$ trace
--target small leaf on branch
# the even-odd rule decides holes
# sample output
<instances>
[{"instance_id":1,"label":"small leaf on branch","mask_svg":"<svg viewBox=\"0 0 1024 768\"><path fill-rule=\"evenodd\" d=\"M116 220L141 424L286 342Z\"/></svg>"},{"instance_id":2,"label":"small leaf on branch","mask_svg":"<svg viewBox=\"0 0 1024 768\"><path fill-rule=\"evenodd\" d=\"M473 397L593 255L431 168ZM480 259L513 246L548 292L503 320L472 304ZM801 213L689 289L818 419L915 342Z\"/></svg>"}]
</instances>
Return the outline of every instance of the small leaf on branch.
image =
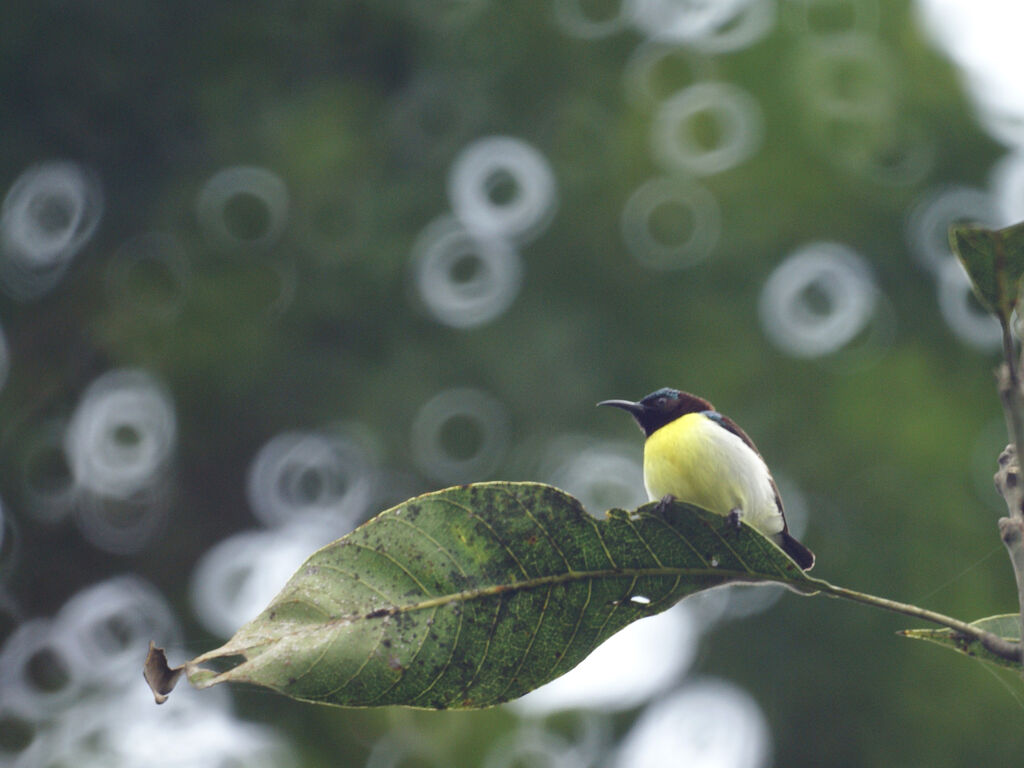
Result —
<instances>
[{"instance_id":1,"label":"small leaf on branch","mask_svg":"<svg viewBox=\"0 0 1024 768\"><path fill-rule=\"evenodd\" d=\"M1024 274L1024 223L997 230L992 230L976 225L957 225L950 228L949 234L951 247L967 271L976 295L981 303L1006 325L1018 303L1022 278Z\"/></svg>"},{"instance_id":2,"label":"small leaf on branch","mask_svg":"<svg viewBox=\"0 0 1024 768\"><path fill-rule=\"evenodd\" d=\"M633 513L613 509L600 521L587 513L575 498L543 484L495 482L453 488L414 498L375 517L350 534L314 553L259 616L241 628L226 644L185 664L186 676L200 688L226 681L260 685L300 700L347 706L401 705L433 709L485 707L516 698L570 670L608 637L637 619L659 613L691 593L733 582L776 582L810 594L818 587L779 547L746 525L737 529L725 518L682 503L644 505ZM200 666L216 660L229 667L216 672Z\"/></svg>"},{"instance_id":3,"label":"small leaf on branch","mask_svg":"<svg viewBox=\"0 0 1024 768\"><path fill-rule=\"evenodd\" d=\"M911 629L898 632L902 636L932 642L987 663L1020 671L1020 662L1010 660L991 652L982 645L980 641L951 629L941 628L937 629ZM1020 614L1008 614L988 617L972 622L971 626L984 630L1009 642L1016 643L1020 641Z\"/></svg>"}]
</instances>

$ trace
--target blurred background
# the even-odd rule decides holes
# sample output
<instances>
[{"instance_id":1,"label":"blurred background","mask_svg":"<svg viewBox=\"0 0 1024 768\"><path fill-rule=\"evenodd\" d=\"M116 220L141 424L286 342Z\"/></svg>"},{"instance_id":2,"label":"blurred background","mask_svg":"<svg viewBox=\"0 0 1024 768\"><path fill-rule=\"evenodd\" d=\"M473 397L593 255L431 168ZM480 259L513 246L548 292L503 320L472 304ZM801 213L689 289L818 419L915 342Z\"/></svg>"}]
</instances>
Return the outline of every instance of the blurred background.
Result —
<instances>
[{"instance_id":1,"label":"blurred background","mask_svg":"<svg viewBox=\"0 0 1024 768\"><path fill-rule=\"evenodd\" d=\"M216 646L261 609L308 553L377 512L421 491L483 479L547 480L579 496L591 512L642 503L641 436L628 418L593 406L670 385L703 394L752 434L780 483L791 526L818 555L817 577L971 620L1012 610L1018 601L995 523L1000 507L990 481L1005 436L991 371L999 356L995 324L979 310L945 241L949 223L968 219L1001 226L1024 218L1024 90L1017 6L996 0L421 0L137 3L7 0L0 46L0 766L308 766L542 768L1013 765L1020 747L1005 735L1024 723L1020 680L893 634L909 622L859 606L759 587L711 592L625 630L567 677L519 702L479 713L343 710L295 703L261 690L180 688L165 707L154 706L138 672L150 638L168 647L174 663Z\"/></svg>"}]
</instances>

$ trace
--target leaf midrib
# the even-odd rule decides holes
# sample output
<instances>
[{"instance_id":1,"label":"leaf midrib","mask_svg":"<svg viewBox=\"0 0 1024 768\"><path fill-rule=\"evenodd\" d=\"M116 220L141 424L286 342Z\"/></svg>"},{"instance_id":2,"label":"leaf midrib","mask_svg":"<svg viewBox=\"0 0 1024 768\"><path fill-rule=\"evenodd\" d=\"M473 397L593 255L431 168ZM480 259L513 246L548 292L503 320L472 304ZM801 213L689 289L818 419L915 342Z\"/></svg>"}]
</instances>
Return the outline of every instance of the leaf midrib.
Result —
<instances>
[{"instance_id":1,"label":"leaf midrib","mask_svg":"<svg viewBox=\"0 0 1024 768\"><path fill-rule=\"evenodd\" d=\"M617 578L640 578L654 576L716 576L723 580L750 583L765 582L795 584L803 582L789 578L784 573L772 576L753 574L748 571L712 567L699 568L660 566L648 568L615 568L581 571L572 570L564 573L544 575L510 583L496 584L439 595L423 600L398 605L382 606L367 613L343 615L327 620L326 625L388 617L402 613L412 612L501 595L506 593L524 591L571 582Z\"/></svg>"},{"instance_id":2,"label":"leaf midrib","mask_svg":"<svg viewBox=\"0 0 1024 768\"><path fill-rule=\"evenodd\" d=\"M328 619L313 626L301 625L291 630L270 635L249 636L249 642L237 645L231 643L194 659L187 665L197 672L199 664L222 655L231 646L230 653L240 654L251 661L250 651L298 636L336 631L340 625L351 624L413 612L440 608L449 605L572 582L591 581L607 578L632 578L630 588L626 592L632 592L636 580L643 577L676 576L713 576L725 582L800 584L802 580L795 580L782 573L776 576L752 574L748 571L712 567L704 568L674 567L661 566L645 568L614 568L580 571L572 570L564 573L543 575L508 584L498 584L439 595L428 599L396 606L385 606L366 613L344 615ZM307 601L293 595L286 601L306 605ZM646 608L656 605L658 601L653 601ZM677 595L673 589L667 596ZM624 592L622 600L629 599Z\"/></svg>"}]
</instances>

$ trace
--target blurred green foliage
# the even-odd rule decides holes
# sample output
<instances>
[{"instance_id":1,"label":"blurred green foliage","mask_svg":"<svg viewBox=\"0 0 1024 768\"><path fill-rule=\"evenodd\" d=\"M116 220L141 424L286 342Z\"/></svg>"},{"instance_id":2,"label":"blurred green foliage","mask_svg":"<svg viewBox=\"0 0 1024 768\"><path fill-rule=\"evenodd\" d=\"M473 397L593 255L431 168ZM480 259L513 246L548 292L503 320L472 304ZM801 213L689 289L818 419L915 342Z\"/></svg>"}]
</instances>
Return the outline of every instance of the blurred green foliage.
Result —
<instances>
[{"instance_id":1,"label":"blurred green foliage","mask_svg":"<svg viewBox=\"0 0 1024 768\"><path fill-rule=\"evenodd\" d=\"M513 450L494 478L533 479L513 461L517 452L569 431L641 443L633 427L592 408L599 398L640 396L660 386L682 387L708 397L752 434L774 472L796 483L807 496L811 519L804 540L819 555L815 574L849 587L924 605L969 620L1004 612L1017 603L980 454L993 472L1002 438L988 426L1000 416L990 370L995 358L959 343L940 318L933 281L911 259L905 234L908 210L924 191L948 182L981 186L1000 149L975 125L953 69L922 35L907 2L882 3L874 42L900 125L913 125L929 143L933 162L927 175L905 186L878 182L820 137L798 73L812 43L784 22L746 51L713 56L682 48L682 82L669 80L667 92L708 77L738 84L756 97L764 113L765 143L749 162L701 180L723 207L723 234L707 262L676 273L645 270L628 254L619 231L622 206L639 183L660 173L648 145L653 106L628 95L623 71L642 38L633 30L595 41L573 39L554 24L550 3L436 0L130 3L8 0L0 33L0 175L5 187L31 164L66 157L97 170L107 199L101 228L55 291L32 303L0 299L0 318L10 346L11 374L0 396L0 491L20 536L20 556L2 580L28 616L52 614L78 587L130 569L156 583L177 607L194 650L212 645L188 609L191 568L210 544L254 523L245 496L245 472L260 446L278 432L341 421L363 423L378 437L384 466L412 476L412 490L430 488L410 460L409 425L420 406L442 388L473 385L493 394L509 412ZM1019 688L941 650L896 639L901 620L857 606L787 597L768 612L719 627L703 638L696 672L734 680L753 694L771 723L777 766L1017 764L1020 751L1005 727L1022 719ZM120 366L141 366L161 376L172 392L180 423L173 511L169 530L137 555L109 555L87 545L73 526L36 524L22 512L21 471L26 447L48 417L67 415L90 380ZM524 285L511 309L488 325L462 332L436 324L417 303L408 259L419 231L449 208L445 182L452 160L470 141L494 133L522 138L544 153L557 179L559 207L547 232L523 247ZM873 357L791 358L771 347L757 317L759 291L774 267L794 248L813 239L846 242L869 260L894 324L892 340ZM362 764L375 737L399 722L415 726L456 764L470 766L517 721L507 710L462 714L323 710L239 690L241 712L282 726L312 765ZM196 197L205 181L225 166L266 166L287 183L291 210L282 238L263 252L232 254L211 244L196 223ZM108 267L122 242L149 229L174 233L187 253L192 276L181 311L170 320L145 313L109 285ZM453 111L411 134L407 109L413 94L434 83ZM628 730L628 712L613 719L617 734Z\"/></svg>"}]
</instances>

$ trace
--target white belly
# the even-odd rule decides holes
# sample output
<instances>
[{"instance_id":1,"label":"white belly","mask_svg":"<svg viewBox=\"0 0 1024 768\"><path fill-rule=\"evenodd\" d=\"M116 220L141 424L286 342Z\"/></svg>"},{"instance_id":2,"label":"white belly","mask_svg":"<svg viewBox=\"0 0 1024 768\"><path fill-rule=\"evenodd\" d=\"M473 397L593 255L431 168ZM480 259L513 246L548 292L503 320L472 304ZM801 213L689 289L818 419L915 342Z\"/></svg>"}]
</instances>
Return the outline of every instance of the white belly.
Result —
<instances>
[{"instance_id":1,"label":"white belly","mask_svg":"<svg viewBox=\"0 0 1024 768\"><path fill-rule=\"evenodd\" d=\"M739 510L743 521L767 535L779 534L783 529L784 521L777 502L769 471L762 458L740 438L698 412L677 419L654 432L646 441L644 453L644 480L648 495L653 501L669 495L721 515L727 515L733 510Z\"/></svg>"}]
</instances>

